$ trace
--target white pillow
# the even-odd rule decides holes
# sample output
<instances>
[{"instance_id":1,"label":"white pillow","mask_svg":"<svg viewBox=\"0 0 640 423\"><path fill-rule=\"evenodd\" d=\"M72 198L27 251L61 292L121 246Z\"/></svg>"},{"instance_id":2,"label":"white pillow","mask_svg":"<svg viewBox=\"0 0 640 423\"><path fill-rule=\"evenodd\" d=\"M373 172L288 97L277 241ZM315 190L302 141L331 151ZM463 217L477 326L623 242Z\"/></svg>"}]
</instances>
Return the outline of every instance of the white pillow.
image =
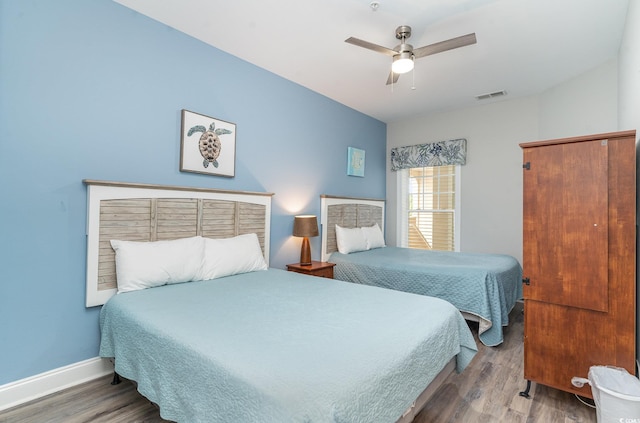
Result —
<instances>
[{"instance_id":1,"label":"white pillow","mask_svg":"<svg viewBox=\"0 0 640 423\"><path fill-rule=\"evenodd\" d=\"M380 228L376 222L374 226L368 227L363 227L361 228L365 237L367 245L367 249L373 249L378 248L385 247L385 242L384 237Z\"/></svg>"},{"instance_id":2,"label":"white pillow","mask_svg":"<svg viewBox=\"0 0 640 423\"><path fill-rule=\"evenodd\" d=\"M367 250L367 241L361 228L343 228L336 224L336 238L338 251L343 254L348 254L354 252L363 251Z\"/></svg>"},{"instance_id":3,"label":"white pillow","mask_svg":"<svg viewBox=\"0 0 640 423\"><path fill-rule=\"evenodd\" d=\"M241 273L245 273L260 270L266 270L267 266L256 233L251 233L237 236L232 238L216 239L204 238L204 258L201 270L198 274L198 279L203 280L208 280Z\"/></svg>"},{"instance_id":4,"label":"white pillow","mask_svg":"<svg viewBox=\"0 0 640 423\"><path fill-rule=\"evenodd\" d=\"M116 272L118 293L195 280L203 262L204 240L201 236L186 238L152 242L139 242L133 241L111 240L111 245L116 254Z\"/></svg>"}]
</instances>

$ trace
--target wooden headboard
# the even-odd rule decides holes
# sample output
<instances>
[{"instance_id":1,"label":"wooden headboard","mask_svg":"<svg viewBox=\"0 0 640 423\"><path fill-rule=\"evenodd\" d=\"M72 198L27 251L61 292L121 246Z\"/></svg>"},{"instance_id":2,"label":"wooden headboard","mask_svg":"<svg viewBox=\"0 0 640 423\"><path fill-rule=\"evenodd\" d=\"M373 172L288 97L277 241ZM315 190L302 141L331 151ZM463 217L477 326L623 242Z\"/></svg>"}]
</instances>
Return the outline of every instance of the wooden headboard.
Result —
<instances>
[{"instance_id":1,"label":"wooden headboard","mask_svg":"<svg viewBox=\"0 0 640 423\"><path fill-rule=\"evenodd\" d=\"M330 255L337 250L337 246L335 230L335 225L348 228L371 226L378 223L384 235L385 207L385 201L378 199L357 198L326 195L321 195L321 214L322 236L322 246L321 261L327 261Z\"/></svg>"},{"instance_id":2,"label":"wooden headboard","mask_svg":"<svg viewBox=\"0 0 640 423\"><path fill-rule=\"evenodd\" d=\"M103 305L117 290L115 262L115 253L111 247L110 240L149 241L166 240L196 236L215 238L226 238L248 233L257 233L267 265L269 261L271 202L272 194L208 189L84 180L87 187L87 260L86 307Z\"/></svg>"}]
</instances>

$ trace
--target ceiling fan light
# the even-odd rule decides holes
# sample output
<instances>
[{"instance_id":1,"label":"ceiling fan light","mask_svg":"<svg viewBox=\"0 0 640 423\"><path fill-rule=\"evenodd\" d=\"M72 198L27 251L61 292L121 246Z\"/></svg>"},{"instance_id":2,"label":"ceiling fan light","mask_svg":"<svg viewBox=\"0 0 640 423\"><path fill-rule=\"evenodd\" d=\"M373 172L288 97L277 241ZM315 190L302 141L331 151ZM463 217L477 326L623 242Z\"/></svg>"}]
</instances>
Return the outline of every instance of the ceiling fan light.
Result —
<instances>
[{"instance_id":1,"label":"ceiling fan light","mask_svg":"<svg viewBox=\"0 0 640 423\"><path fill-rule=\"evenodd\" d=\"M392 71L397 74L403 74L411 71L414 67L413 55L410 53L401 53L394 56L392 66Z\"/></svg>"}]
</instances>

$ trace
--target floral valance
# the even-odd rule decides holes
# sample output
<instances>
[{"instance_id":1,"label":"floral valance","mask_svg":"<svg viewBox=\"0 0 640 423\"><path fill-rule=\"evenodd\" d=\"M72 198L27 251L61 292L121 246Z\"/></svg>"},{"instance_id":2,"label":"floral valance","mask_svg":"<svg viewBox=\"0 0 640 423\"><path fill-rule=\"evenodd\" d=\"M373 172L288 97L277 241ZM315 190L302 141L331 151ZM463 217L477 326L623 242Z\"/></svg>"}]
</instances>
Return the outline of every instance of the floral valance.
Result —
<instances>
[{"instance_id":1,"label":"floral valance","mask_svg":"<svg viewBox=\"0 0 640 423\"><path fill-rule=\"evenodd\" d=\"M466 162L466 139L451 140L401 147L391 148L391 170L395 171L408 168L453 165L464 165Z\"/></svg>"}]
</instances>

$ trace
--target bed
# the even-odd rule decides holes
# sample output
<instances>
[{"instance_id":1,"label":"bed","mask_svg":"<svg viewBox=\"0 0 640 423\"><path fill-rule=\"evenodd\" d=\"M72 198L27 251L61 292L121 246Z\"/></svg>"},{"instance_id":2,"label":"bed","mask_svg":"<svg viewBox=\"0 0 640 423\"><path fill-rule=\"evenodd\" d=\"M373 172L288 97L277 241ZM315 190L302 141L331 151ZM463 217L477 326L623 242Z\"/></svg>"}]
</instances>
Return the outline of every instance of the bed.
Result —
<instances>
[{"instance_id":1,"label":"bed","mask_svg":"<svg viewBox=\"0 0 640 423\"><path fill-rule=\"evenodd\" d=\"M487 346L497 346L503 342L503 327L509 324L509 314L516 302L522 298L522 268L514 257L507 255L433 251L384 246L383 241L377 243L376 248L358 247L350 248L355 251L344 255L338 251L336 228L363 228L369 230L377 225L384 234L384 200L354 198L323 195L321 199L322 247L322 261L335 262L334 277L341 280L436 297L449 301L461 311L465 318L479 323L479 340Z\"/></svg>"},{"instance_id":2,"label":"bed","mask_svg":"<svg viewBox=\"0 0 640 423\"><path fill-rule=\"evenodd\" d=\"M138 391L159 406L161 417L180 422L218 422L241 421L282 422L410 422L449 373L465 369L478 349L462 315L449 303L439 299L305 275L267 267L271 195L191 190L181 188L87 181L89 192L88 248L98 256L88 258L87 303L104 302L100 315L101 340L99 356L114 359L116 373L137 383ZM183 243L205 243L203 269L219 269L220 261L211 267L209 260L247 262L246 257L262 256L262 264L246 267L247 271L217 275L212 279L181 281L173 277L189 266L171 267L172 253L156 263L169 273L169 282L119 293L121 281L129 281L144 260L126 261L123 246L138 252L155 245L176 246L185 251ZM147 215L132 203L151 202L151 222L129 213ZM116 287L101 287L100 282L116 268ZM251 239L252 248L227 248L237 239ZM173 212L158 213L157 204L169 198ZM182 230L159 230L172 220L181 223ZM253 222L249 231L237 221L248 218ZM211 256L209 245L227 245ZM235 210L226 217L226 211L215 211L219 205ZM196 212L182 213L179 209L190 209L194 199ZM217 232L219 224L236 229ZM120 267L133 266L126 275ZM224 196L223 203L217 204L219 193ZM114 203L123 208L114 213ZM111 290L110 294L93 292Z\"/></svg>"}]
</instances>

